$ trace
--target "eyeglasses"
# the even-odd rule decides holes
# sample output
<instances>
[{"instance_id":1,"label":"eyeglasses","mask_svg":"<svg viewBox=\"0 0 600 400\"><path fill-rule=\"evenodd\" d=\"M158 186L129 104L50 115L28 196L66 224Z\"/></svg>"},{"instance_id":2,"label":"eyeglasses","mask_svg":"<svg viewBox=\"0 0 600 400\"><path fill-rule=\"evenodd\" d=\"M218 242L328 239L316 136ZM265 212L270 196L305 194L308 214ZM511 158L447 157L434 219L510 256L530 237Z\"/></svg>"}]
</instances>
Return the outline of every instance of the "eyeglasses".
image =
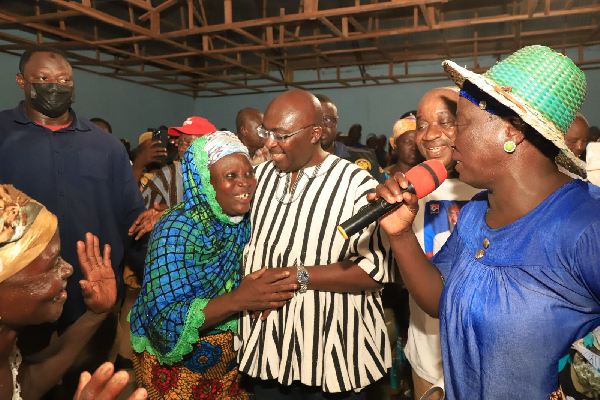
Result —
<instances>
[{"instance_id":1,"label":"eyeglasses","mask_svg":"<svg viewBox=\"0 0 600 400\"><path fill-rule=\"evenodd\" d=\"M257 127L256 131L261 138L268 139L269 135L273 141L278 142L282 142L291 137L299 133L305 129L310 127L317 126L313 123L302 128L298 130L288 134L283 134L267 130L263 125Z\"/></svg>"},{"instance_id":2,"label":"eyeglasses","mask_svg":"<svg viewBox=\"0 0 600 400\"><path fill-rule=\"evenodd\" d=\"M335 127L336 123L337 125L338 117L336 116L324 116L323 118L323 122L325 126L330 127Z\"/></svg>"}]
</instances>

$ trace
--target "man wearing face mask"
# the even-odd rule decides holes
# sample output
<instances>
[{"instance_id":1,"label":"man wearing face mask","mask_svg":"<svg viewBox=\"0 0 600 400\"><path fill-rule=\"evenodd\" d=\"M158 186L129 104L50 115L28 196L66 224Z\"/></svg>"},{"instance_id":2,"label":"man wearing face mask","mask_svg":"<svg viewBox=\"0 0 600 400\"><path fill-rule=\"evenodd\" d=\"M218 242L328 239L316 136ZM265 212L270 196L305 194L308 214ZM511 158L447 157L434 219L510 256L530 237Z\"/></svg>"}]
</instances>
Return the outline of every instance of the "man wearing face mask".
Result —
<instances>
[{"instance_id":1,"label":"man wearing face mask","mask_svg":"<svg viewBox=\"0 0 600 400\"><path fill-rule=\"evenodd\" d=\"M23 90L25 99L15 108L0 112L0 182L13 185L41 202L58 217L59 232L62 244L61 256L79 271L76 247L68 245L84 238L86 232L92 232L99 237L100 242L111 245L111 259L117 282L118 291L122 292L121 275L118 270L125 252L133 256L133 261L143 262L144 250L130 251L134 244L128 240L127 229L145 208L141 194L135 180L125 148L115 136L109 135L90 121L79 117L71 108L75 98L72 67L63 54L53 48L35 47L24 52L21 57L16 82ZM75 272L67 285L68 298L57 327L45 329L36 327L31 343L44 347L52 330L57 329L60 334L86 311L79 283L80 277ZM93 350L90 364L82 366L93 371L106 357L114 337L115 323L109 316L106 329L101 328L89 346ZM20 336L20 348L27 351L27 335ZM30 344L29 349L34 351L34 346Z\"/></svg>"}]
</instances>

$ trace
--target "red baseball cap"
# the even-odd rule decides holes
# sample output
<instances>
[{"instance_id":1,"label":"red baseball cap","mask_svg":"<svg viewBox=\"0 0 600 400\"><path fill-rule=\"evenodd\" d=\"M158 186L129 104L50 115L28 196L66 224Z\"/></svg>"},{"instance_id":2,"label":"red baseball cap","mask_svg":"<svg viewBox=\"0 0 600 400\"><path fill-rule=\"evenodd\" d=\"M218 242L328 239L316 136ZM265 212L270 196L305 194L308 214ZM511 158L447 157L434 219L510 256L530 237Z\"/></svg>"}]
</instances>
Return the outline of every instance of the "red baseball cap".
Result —
<instances>
[{"instance_id":1,"label":"red baseball cap","mask_svg":"<svg viewBox=\"0 0 600 400\"><path fill-rule=\"evenodd\" d=\"M201 136L210 133L216 132L217 130L214 125L204 118L195 116L193 116L186 119L181 127L170 127L168 130L168 134L172 136L180 136L181 133L191 135L196 135Z\"/></svg>"}]
</instances>

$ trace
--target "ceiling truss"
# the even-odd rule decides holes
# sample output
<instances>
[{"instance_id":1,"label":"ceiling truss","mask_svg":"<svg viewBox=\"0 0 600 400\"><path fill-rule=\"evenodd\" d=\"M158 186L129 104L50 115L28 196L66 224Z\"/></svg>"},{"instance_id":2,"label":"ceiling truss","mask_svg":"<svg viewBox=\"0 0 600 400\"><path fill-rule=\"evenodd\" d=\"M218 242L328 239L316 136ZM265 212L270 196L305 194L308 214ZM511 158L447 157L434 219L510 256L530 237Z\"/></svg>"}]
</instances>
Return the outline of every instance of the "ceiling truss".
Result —
<instances>
[{"instance_id":1,"label":"ceiling truss","mask_svg":"<svg viewBox=\"0 0 600 400\"><path fill-rule=\"evenodd\" d=\"M0 51L16 55L29 46L44 43L60 48L71 58L74 67L89 72L193 97L205 97L278 91L292 87L309 89L366 86L445 79L444 73L424 73L418 69L419 61L464 57L472 58L475 69L480 70L479 61L484 56L500 57L528 44L544 44L563 52L570 48L578 48L577 64L589 68L600 67L600 60L584 60L584 48L600 43L597 15L600 11L598 0L502 0L491 2L472 0L195 0L21 0L17 2L0 2ZM369 74L369 66L385 66L386 73Z\"/></svg>"}]
</instances>

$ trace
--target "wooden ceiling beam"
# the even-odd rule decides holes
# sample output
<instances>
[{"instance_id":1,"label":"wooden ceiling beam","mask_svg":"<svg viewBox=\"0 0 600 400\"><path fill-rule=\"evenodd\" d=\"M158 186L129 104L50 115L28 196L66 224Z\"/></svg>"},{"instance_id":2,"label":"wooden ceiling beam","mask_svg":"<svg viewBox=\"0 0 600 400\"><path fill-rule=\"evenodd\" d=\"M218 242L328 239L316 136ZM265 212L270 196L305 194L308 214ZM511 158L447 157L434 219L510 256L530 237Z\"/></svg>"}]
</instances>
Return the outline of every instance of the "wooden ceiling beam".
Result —
<instances>
[{"instance_id":1,"label":"wooden ceiling beam","mask_svg":"<svg viewBox=\"0 0 600 400\"><path fill-rule=\"evenodd\" d=\"M100 72L89 68L85 68L84 65L96 65L96 60L80 54L67 51L64 53L69 57L78 60L71 63L74 68L98 75L105 75L109 73ZM0 36L4 39L21 43L26 46L30 46L38 44L37 42L30 41L26 39L0 32ZM177 81L167 78L158 77L156 81L171 81L171 83L176 83L182 85L186 85L186 83ZM133 83L140 83L139 81L125 78L125 77L119 75L114 77L121 80ZM128 71L134 76L140 76L140 71L134 70L128 68L123 68ZM108 64L107 67L110 67L122 69L123 67ZM149 84L145 84L158 89L165 90L163 88ZM5 51L5 46L0 46L0 51ZM171 89L166 91L172 91Z\"/></svg>"},{"instance_id":2,"label":"wooden ceiling beam","mask_svg":"<svg viewBox=\"0 0 600 400\"><path fill-rule=\"evenodd\" d=\"M427 25L429 29L433 29L436 24L435 21L434 11L433 7L429 6L425 4L419 4L420 9L425 19Z\"/></svg>"},{"instance_id":3,"label":"wooden ceiling beam","mask_svg":"<svg viewBox=\"0 0 600 400\"><path fill-rule=\"evenodd\" d=\"M557 35L562 35L579 32L583 34L588 31L594 32L598 28L594 25L584 26L543 30L522 32L523 38L528 38L534 41L538 37L544 37L553 33ZM512 34L498 35L484 37L457 39L446 40L446 43L453 46L462 44L471 45L476 42L483 43L487 42L498 43L506 42L513 38ZM395 52L400 52L412 49L425 48L440 49L440 41L432 41L430 42L424 42L396 47ZM375 52L379 50L375 47L355 49L344 49L320 52L324 56L331 56L345 54L352 54L356 52ZM310 58L311 54L302 54L300 55L294 55L285 57L289 60L306 58ZM274 60L282 61L284 57L273 57ZM418 61L418 58L415 58L408 61ZM392 51L392 48L387 48L386 51ZM450 58L456 57L454 54ZM505 52L500 49L499 52ZM447 53L444 50L443 54Z\"/></svg>"},{"instance_id":4,"label":"wooden ceiling beam","mask_svg":"<svg viewBox=\"0 0 600 400\"><path fill-rule=\"evenodd\" d=\"M469 18L454 20L440 21L433 29L446 29L458 28L470 25L474 26L484 24L517 22L527 20L528 16L517 14L515 15L505 14L497 16L480 17L476 20ZM374 38L381 36L401 35L405 34L421 32L429 28L421 26L415 27L406 27L387 29L365 33L361 36L354 36L351 32L349 38L355 40ZM298 42L295 44L289 41L275 41L272 47L288 47L338 42L342 40L338 37L330 37L317 40L305 41L301 38L287 31L284 26L283 30L285 35L296 38ZM532 18L540 18L583 14L600 12L600 6L594 5L568 10L552 10L547 17L543 12L534 14ZM154 39L146 34L140 34L134 37L128 37L109 39L101 39L94 45L114 45L143 40ZM216 53L221 53L245 51L256 51L268 48L266 45L262 47L241 45L227 50L221 49L216 49L212 51ZM159 35L158 40L162 40L166 38L179 36L181 32L170 32ZM347 20L356 27L354 23L355 19L351 17Z\"/></svg>"},{"instance_id":5,"label":"wooden ceiling beam","mask_svg":"<svg viewBox=\"0 0 600 400\"><path fill-rule=\"evenodd\" d=\"M189 8L196 0L162 0L161 6L151 7L151 1L128 1L131 10L129 21L91 7L92 1L42 0L58 4L62 13L71 12L73 18L83 14L95 20L95 34L76 23L71 24L70 16L42 19L45 15L38 15L23 24L39 34L38 42L42 42L41 34L55 35L68 41L64 44L59 41L58 46L96 51L96 58L83 59L73 56L75 67L92 71L91 65L99 65L116 70L99 74L127 79L134 76L147 76L150 81L135 82L152 87L173 86L169 91L197 94L201 91L219 96L226 95L228 90L246 88L254 92L263 92L258 85L253 90L247 81L269 79L268 87L302 87L307 84L320 84L329 80L306 81L294 82L294 70L314 68L314 56L320 68L336 68L338 76L334 81L342 86L353 86L339 74L340 66L357 65L365 72L353 82L369 83L401 80L394 72L394 64L407 61L430 60L451 57L474 57L476 61L485 55L498 55L513 51L513 40L520 44L541 43L563 49L577 47L581 56L584 45L592 44L599 31L598 25L584 27L567 25L561 28L532 31L528 20L563 16L600 13L599 1L573 9L574 1L566 0L569 9L551 9L551 0L544 0L544 7L539 6L540 0L519 0L520 15L497 7L480 18L477 11L484 8L451 9L466 16L457 15L446 20L435 5L447 0L393 0L380 3L376 0L365 6L355 0L355 7L319 10L318 0L304 0L301 14L286 15L284 11L277 17L267 18L264 11L261 19L234 22L231 8L236 2L224 0L225 18L230 24L194 26L194 16L202 22L202 15ZM379 37L440 30L441 40L408 45L380 46ZM161 12L177 3L188 5L187 14L184 5L180 12L183 23L175 25L177 30L161 33L160 26L170 29L168 20L160 21ZM511 35L479 36L478 26L495 23L520 25ZM396 17L405 14L381 12L409 6L422 12L427 25L412 26L412 18ZM133 37L104 39L100 29L107 29L105 23L127 31ZM367 74L363 67L376 64L390 64L389 75L376 76ZM132 10L140 2L147 5L150 25L137 24L139 12ZM466 26L474 26L476 33L474 37L447 40ZM339 50L323 51L325 44L345 43ZM0 51L13 52L23 43L0 46ZM156 42L162 45L148 55L144 50ZM100 61L100 51L118 58ZM29 18L8 13L10 22L19 23L17 18ZM370 19L369 28L363 27L358 16ZM374 46L359 47L359 40L370 40ZM207 84L216 81L224 82L225 90ZM329 31L319 30L312 19L327 27ZM379 23L384 17L388 23L382 26L393 28L379 29ZM144 72L151 65L164 70ZM301 46L315 47L303 55ZM273 36L273 26L279 30L279 40ZM562 34L560 44L551 38ZM361 11L354 13L346 11L359 7ZM201 48L197 45L201 38L206 45ZM222 40L214 47L212 38ZM247 38L240 44L238 34ZM348 44L355 45L353 49L343 49ZM273 67L277 67L282 76L273 71ZM181 75L182 79L174 79L172 75ZM59 23L44 24L53 19ZM141 43L146 40L152 40L145 46ZM245 52L257 52L252 57ZM357 30L349 29L348 22ZM139 64L139 69L130 67ZM202 10L202 0L198 0Z\"/></svg>"},{"instance_id":6,"label":"wooden ceiling beam","mask_svg":"<svg viewBox=\"0 0 600 400\"><path fill-rule=\"evenodd\" d=\"M368 32L367 29L354 18L352 17L348 17L347 19L350 24L361 33L365 34ZM394 61L393 60L389 54L381 47L378 40L376 39L372 39L371 41L376 48L379 49L380 53L387 59L390 61Z\"/></svg>"},{"instance_id":7,"label":"wooden ceiling beam","mask_svg":"<svg viewBox=\"0 0 600 400\"><path fill-rule=\"evenodd\" d=\"M565 3L564 9L566 10L570 10L572 8L573 4L576 1L574 0L567 0Z\"/></svg>"},{"instance_id":8,"label":"wooden ceiling beam","mask_svg":"<svg viewBox=\"0 0 600 400\"><path fill-rule=\"evenodd\" d=\"M517 22L524 21L528 19L527 15L504 15L500 16L494 16L480 17L476 20L469 18L458 20L447 20L436 24L432 30L446 30L468 26L474 26L492 24L504 22ZM431 30L426 26L421 26L416 27L408 26L397 28L384 29L377 31L370 31L366 33L350 33L348 39L353 40L374 39L383 36L404 35L412 33L416 33ZM273 47L278 47L283 48L317 44L322 45L328 43L340 42L343 40L338 37L328 37L330 38L301 40L296 42L284 42L284 44L275 43ZM600 5L588 6L571 10L555 10L551 11L549 17L553 17L600 12ZM243 46L238 48L220 49L214 49L204 54L215 54L244 51L254 51L263 50L267 48L266 46L260 47L253 46L247 47ZM533 18L546 18L543 12L533 14Z\"/></svg>"},{"instance_id":9,"label":"wooden ceiling beam","mask_svg":"<svg viewBox=\"0 0 600 400\"><path fill-rule=\"evenodd\" d=\"M527 12L528 18L532 18L534 14L536 9L539 2L539 0L527 0Z\"/></svg>"},{"instance_id":10,"label":"wooden ceiling beam","mask_svg":"<svg viewBox=\"0 0 600 400\"><path fill-rule=\"evenodd\" d=\"M231 30L249 39L258 44L267 48L271 46L265 41L253 35L242 29L236 28L235 28Z\"/></svg>"},{"instance_id":11,"label":"wooden ceiling beam","mask_svg":"<svg viewBox=\"0 0 600 400\"><path fill-rule=\"evenodd\" d=\"M126 2L130 4L134 5L143 9L147 11L151 11L154 10L154 9L150 3L143 0L123 0Z\"/></svg>"},{"instance_id":12,"label":"wooden ceiling beam","mask_svg":"<svg viewBox=\"0 0 600 400\"><path fill-rule=\"evenodd\" d=\"M329 28L335 35L341 39L345 39L348 37L347 36L325 17L318 17L318 20L323 24Z\"/></svg>"},{"instance_id":13,"label":"wooden ceiling beam","mask_svg":"<svg viewBox=\"0 0 600 400\"><path fill-rule=\"evenodd\" d=\"M128 22L91 8L82 5L78 3L68 2L64 0L47 0L56 4L79 11L89 16L110 24L124 28L136 33L145 35L161 41L174 47L194 52L198 55L207 55L215 59L222 61L226 61L250 72L257 72L257 71L235 60L219 54L215 54L208 51L203 51L181 43L172 40L166 39L152 30L147 29ZM271 80L278 81L280 79L264 72L264 77ZM180 68L186 66L178 65Z\"/></svg>"},{"instance_id":14,"label":"wooden ceiling beam","mask_svg":"<svg viewBox=\"0 0 600 400\"><path fill-rule=\"evenodd\" d=\"M437 55L425 56L421 53L415 53L407 58L407 61L432 60L444 59L443 55ZM494 56L498 54L506 54L506 49L504 50L490 49L492 50L480 51L478 56L487 56L491 55ZM466 45L465 51L461 51L455 57L473 57L474 53ZM354 60L349 61L333 68L341 68L347 66L355 66ZM600 60L594 60L590 61L585 61L582 63L575 63L578 65L583 65L600 63ZM259 76L255 75L253 76L244 76L245 80L263 79ZM282 86L275 83L269 84L261 83L259 87ZM369 62L367 59L362 65L369 65L380 64L380 62ZM570 43L565 46L571 48L575 48L579 46L577 43ZM181 80L183 82L206 81L203 79L200 80L196 79L191 79L189 80ZM315 82L298 81L297 84L302 85L306 85ZM358 77L354 80L363 80L363 77ZM484 71L488 68L481 68L479 70ZM379 76L378 79L386 79L382 76ZM393 75L397 78L403 75ZM593 44L600 44L599 40ZM241 79L243 78L239 77L237 78Z\"/></svg>"},{"instance_id":15,"label":"wooden ceiling beam","mask_svg":"<svg viewBox=\"0 0 600 400\"><path fill-rule=\"evenodd\" d=\"M395 9L410 7L416 5L423 4L430 4L445 3L449 0L395 0L391 2L378 3L351 7L344 7L307 13L287 14L283 16L264 18L235 22L231 24L221 24L195 28L190 30L178 31L171 32L164 34L164 37L169 38L198 34L215 33L229 30L233 28L239 28L243 29L273 25L286 24L308 20L318 19L320 17L330 18L333 17L347 17L360 14L364 14L387 11Z\"/></svg>"},{"instance_id":16,"label":"wooden ceiling beam","mask_svg":"<svg viewBox=\"0 0 600 400\"><path fill-rule=\"evenodd\" d=\"M235 47L239 47L240 45L240 44L221 35L213 35L214 38L223 41L223 42Z\"/></svg>"},{"instance_id":17,"label":"wooden ceiling beam","mask_svg":"<svg viewBox=\"0 0 600 400\"><path fill-rule=\"evenodd\" d=\"M231 24L232 22L232 1L230 0L223 0L224 12L224 23L227 24Z\"/></svg>"},{"instance_id":18,"label":"wooden ceiling beam","mask_svg":"<svg viewBox=\"0 0 600 400\"><path fill-rule=\"evenodd\" d=\"M55 28L39 23L33 23L28 25L37 30L64 37L71 40L81 43L83 45L93 46L93 42L70 32L65 32ZM212 75L204 73L193 68L187 67L183 65L166 60L154 60L153 62L160 65L172 68L179 68L185 71L193 74L197 74L205 76L212 76ZM112 54L120 54L124 56L138 58L147 61L145 56L137 56L134 54L121 49L108 46L100 46L100 48ZM0 18L8 20L14 20L16 17L5 12L0 12ZM229 83L233 80L224 76L217 79L218 80Z\"/></svg>"},{"instance_id":19,"label":"wooden ceiling beam","mask_svg":"<svg viewBox=\"0 0 600 400\"><path fill-rule=\"evenodd\" d=\"M160 13L161 12L176 4L182 0L168 0L163 3L155 7L155 8L151 11ZM150 19L151 17L151 12L147 12L142 15L139 18L140 21L144 21Z\"/></svg>"},{"instance_id":20,"label":"wooden ceiling beam","mask_svg":"<svg viewBox=\"0 0 600 400\"><path fill-rule=\"evenodd\" d=\"M67 18L81 15L81 13L77 11L58 11L58 12L42 14L38 15L18 17L17 23L21 24L25 24L37 22L42 22L47 21ZM0 24L7 23L3 21L0 21Z\"/></svg>"}]
</instances>

